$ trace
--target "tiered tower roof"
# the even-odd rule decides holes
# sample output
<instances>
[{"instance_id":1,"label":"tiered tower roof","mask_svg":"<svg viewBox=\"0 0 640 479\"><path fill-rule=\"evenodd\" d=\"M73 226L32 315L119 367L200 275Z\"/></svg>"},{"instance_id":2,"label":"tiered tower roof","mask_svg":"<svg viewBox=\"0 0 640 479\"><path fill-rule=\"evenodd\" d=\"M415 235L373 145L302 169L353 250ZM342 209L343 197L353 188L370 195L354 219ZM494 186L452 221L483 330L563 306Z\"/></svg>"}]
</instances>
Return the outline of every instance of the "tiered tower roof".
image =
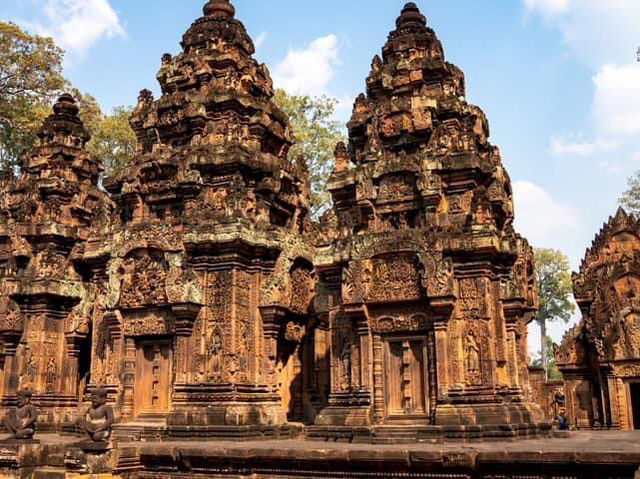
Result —
<instances>
[{"instance_id":1,"label":"tiered tower roof","mask_svg":"<svg viewBox=\"0 0 640 479\"><path fill-rule=\"evenodd\" d=\"M293 140L291 129L286 116L272 101L274 90L268 69L253 58L255 48L243 24L235 18L235 9L227 0L213 0L203 7L204 15L195 21L183 36L181 53L175 56L165 53L157 76L163 96L156 101L148 90L142 91L130 123L139 141L135 167L106 183L107 188L118 197L123 210L135 210L140 200L148 210L136 213L141 218L193 217L194 205L209 202L214 210L222 210L221 197L229 194L207 187L225 183L233 176L237 188L242 182L245 189L243 202L248 199L252 204L232 205L229 212L211 211L210 217L242 217L240 210L251 210L256 215L262 200L262 220L280 225L303 218L308 208L308 189L304 165L289 162L288 152Z\"/></svg>"}]
</instances>

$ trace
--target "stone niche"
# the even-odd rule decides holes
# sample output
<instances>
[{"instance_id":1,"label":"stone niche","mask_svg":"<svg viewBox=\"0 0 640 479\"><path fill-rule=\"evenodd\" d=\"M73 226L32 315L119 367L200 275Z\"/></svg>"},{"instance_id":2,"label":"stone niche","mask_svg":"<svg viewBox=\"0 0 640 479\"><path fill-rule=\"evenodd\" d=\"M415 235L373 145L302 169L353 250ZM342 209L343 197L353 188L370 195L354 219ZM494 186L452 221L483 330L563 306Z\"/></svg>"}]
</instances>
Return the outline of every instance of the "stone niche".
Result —
<instances>
[{"instance_id":1,"label":"stone niche","mask_svg":"<svg viewBox=\"0 0 640 479\"><path fill-rule=\"evenodd\" d=\"M640 221L620 208L615 216L610 218L595 238L582 263L579 272L573 275L574 294L582 315L580 323L567 333L556 353L556 361L563 374L568 416L574 427L581 429L597 428L620 429L640 429Z\"/></svg>"}]
</instances>

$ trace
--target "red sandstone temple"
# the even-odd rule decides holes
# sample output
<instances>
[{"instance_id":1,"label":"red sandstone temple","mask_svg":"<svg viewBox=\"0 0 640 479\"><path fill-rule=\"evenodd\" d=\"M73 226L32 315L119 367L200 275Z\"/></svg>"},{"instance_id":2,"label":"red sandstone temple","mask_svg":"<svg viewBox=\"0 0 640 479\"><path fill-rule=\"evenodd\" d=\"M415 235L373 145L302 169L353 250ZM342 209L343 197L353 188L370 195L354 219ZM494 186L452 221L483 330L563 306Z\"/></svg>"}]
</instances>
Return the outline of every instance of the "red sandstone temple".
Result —
<instances>
[{"instance_id":1,"label":"red sandstone temple","mask_svg":"<svg viewBox=\"0 0 640 479\"><path fill-rule=\"evenodd\" d=\"M583 261L579 272L573 276L574 294L582 314L582 321L566 334L561 345L556 352L556 359L564 380L568 417L577 429L601 428L610 429L640 429L640 221L620 208L615 216L611 217L594 240Z\"/></svg>"},{"instance_id":2,"label":"red sandstone temple","mask_svg":"<svg viewBox=\"0 0 640 479\"><path fill-rule=\"evenodd\" d=\"M0 387L3 408L12 406L18 389L31 388L46 430L68 430L92 387L106 385L123 436L151 430L159 437L220 437L291 436L383 442L447 437L516 436L535 434L549 427L531 396L527 365L527 326L535 317L537 296L530 246L514 231L512 189L498 149L489 143L489 123L481 109L466 102L463 71L445 60L443 46L413 2L406 5L366 80L366 92L355 100L347 145L337 144L335 170L328 182L335 206L317 224L309 218L309 183L305 160L290 161L288 151L294 141L287 117L273 104L273 85L267 68L253 60L254 44L228 1L213 0L183 36L181 54L163 56L158 78L163 95L157 99L143 89L131 121L139 143L134 164L99 188L100 165L83 150L89 138L72 97L62 96L41 129L39 146L22 158L20 179L5 178L0 213L1 338Z\"/></svg>"}]
</instances>

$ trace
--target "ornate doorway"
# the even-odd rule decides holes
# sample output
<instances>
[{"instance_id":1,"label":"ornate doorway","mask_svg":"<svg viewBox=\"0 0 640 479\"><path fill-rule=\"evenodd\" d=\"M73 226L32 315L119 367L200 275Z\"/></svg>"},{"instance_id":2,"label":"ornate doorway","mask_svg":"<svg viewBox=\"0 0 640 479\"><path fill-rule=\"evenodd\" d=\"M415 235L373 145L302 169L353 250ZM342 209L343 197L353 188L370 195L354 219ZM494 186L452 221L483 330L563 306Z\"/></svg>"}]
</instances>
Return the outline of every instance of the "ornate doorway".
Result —
<instances>
[{"instance_id":1,"label":"ornate doorway","mask_svg":"<svg viewBox=\"0 0 640 479\"><path fill-rule=\"evenodd\" d=\"M135 417L144 416L154 416L168 414L170 406L172 367L172 342L168 340L157 340L155 341L141 341L137 343L136 354L136 375L134 393L134 413Z\"/></svg>"},{"instance_id":2,"label":"ornate doorway","mask_svg":"<svg viewBox=\"0 0 640 479\"><path fill-rule=\"evenodd\" d=\"M429 412L427 370L427 347L425 338L398 338L388 339L385 343L385 369L386 415L387 419L428 419Z\"/></svg>"}]
</instances>

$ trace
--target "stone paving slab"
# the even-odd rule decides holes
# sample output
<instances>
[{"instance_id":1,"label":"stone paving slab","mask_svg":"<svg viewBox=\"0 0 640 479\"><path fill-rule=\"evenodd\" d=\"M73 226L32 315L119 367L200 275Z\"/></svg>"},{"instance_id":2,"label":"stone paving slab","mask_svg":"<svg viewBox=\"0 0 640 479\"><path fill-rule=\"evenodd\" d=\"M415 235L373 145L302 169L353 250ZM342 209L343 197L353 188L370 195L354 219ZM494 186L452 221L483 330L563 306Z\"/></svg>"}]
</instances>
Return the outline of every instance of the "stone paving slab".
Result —
<instances>
[{"instance_id":1,"label":"stone paving slab","mask_svg":"<svg viewBox=\"0 0 640 479\"><path fill-rule=\"evenodd\" d=\"M236 458L261 458L267 460L282 458L319 461L325 460L340 461L397 461L414 463L425 462L441 462L457 455L473 458L475 462L536 463L611 463L640 464L640 432L625 432L592 431L586 432L572 432L568 438L555 438L467 443L380 445L325 442L297 440L234 442L230 441L204 441L200 442L180 441L119 443L121 449L134 449L145 455L173 455L179 451L182 456L200 456Z\"/></svg>"}]
</instances>

